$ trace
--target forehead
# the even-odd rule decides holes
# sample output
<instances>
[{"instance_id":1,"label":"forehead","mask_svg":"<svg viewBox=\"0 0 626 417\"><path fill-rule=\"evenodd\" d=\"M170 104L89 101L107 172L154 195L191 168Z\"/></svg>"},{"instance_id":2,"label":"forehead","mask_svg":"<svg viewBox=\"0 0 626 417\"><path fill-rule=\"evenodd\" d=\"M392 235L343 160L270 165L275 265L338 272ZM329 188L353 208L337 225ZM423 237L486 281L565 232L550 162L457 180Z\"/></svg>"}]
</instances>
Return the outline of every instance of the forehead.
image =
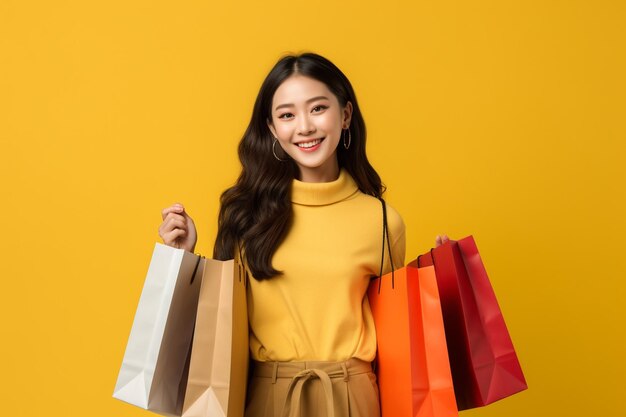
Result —
<instances>
[{"instance_id":1,"label":"forehead","mask_svg":"<svg viewBox=\"0 0 626 417\"><path fill-rule=\"evenodd\" d=\"M324 83L315 79L305 76L299 74L295 74L284 80L274 93L272 107L283 104L292 104L297 105L306 102L307 99L318 96L325 96L332 100L336 100L336 98Z\"/></svg>"}]
</instances>

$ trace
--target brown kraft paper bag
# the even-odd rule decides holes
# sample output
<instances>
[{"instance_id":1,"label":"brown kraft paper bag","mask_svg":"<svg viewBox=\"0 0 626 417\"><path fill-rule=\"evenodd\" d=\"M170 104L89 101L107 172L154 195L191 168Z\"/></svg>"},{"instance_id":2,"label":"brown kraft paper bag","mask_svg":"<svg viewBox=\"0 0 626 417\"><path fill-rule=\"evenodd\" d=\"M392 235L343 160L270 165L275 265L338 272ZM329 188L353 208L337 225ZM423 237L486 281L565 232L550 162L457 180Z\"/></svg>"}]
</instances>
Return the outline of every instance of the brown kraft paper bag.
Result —
<instances>
[{"instance_id":1,"label":"brown kraft paper bag","mask_svg":"<svg viewBox=\"0 0 626 417\"><path fill-rule=\"evenodd\" d=\"M246 275L244 267L236 260L221 261L206 258L200 292L191 352L188 377L182 415L184 417L243 417L245 405L249 360L248 323L246 293Z\"/></svg>"}]
</instances>

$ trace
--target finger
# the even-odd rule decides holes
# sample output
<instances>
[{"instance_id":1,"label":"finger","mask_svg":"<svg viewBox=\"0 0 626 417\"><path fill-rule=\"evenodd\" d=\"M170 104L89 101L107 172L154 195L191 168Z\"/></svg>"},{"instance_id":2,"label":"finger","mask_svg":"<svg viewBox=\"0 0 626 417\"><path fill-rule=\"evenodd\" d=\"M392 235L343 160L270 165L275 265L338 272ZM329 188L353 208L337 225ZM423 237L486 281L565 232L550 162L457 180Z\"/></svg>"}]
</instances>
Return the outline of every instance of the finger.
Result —
<instances>
[{"instance_id":1,"label":"finger","mask_svg":"<svg viewBox=\"0 0 626 417\"><path fill-rule=\"evenodd\" d=\"M163 232L167 233L175 229L180 229L187 230L187 222L183 220L185 219L174 218L172 217L163 222Z\"/></svg>"},{"instance_id":2,"label":"finger","mask_svg":"<svg viewBox=\"0 0 626 417\"><path fill-rule=\"evenodd\" d=\"M187 223L185 218L181 215L173 213L169 213L164 220L160 225L159 229L164 229L162 230L167 231L171 230L170 225L169 227L170 223L174 220L177 220L184 223L185 224Z\"/></svg>"},{"instance_id":3,"label":"finger","mask_svg":"<svg viewBox=\"0 0 626 417\"><path fill-rule=\"evenodd\" d=\"M442 240L440 235L437 235L436 240L436 246L438 246L442 244Z\"/></svg>"},{"instance_id":4,"label":"finger","mask_svg":"<svg viewBox=\"0 0 626 417\"><path fill-rule=\"evenodd\" d=\"M159 226L159 235L162 236L177 228L185 230L187 229L187 225L185 221L178 218L172 218L170 217Z\"/></svg>"},{"instance_id":5,"label":"finger","mask_svg":"<svg viewBox=\"0 0 626 417\"><path fill-rule=\"evenodd\" d=\"M184 214L180 214L172 212L170 214L169 212L164 221L165 222L166 222L172 219L180 220L181 221L185 223L187 223L187 220Z\"/></svg>"},{"instance_id":6,"label":"finger","mask_svg":"<svg viewBox=\"0 0 626 417\"><path fill-rule=\"evenodd\" d=\"M161 213L162 215L162 219L165 220L166 216L170 213L180 213L184 212L184 207L178 203L163 209Z\"/></svg>"},{"instance_id":7,"label":"finger","mask_svg":"<svg viewBox=\"0 0 626 417\"><path fill-rule=\"evenodd\" d=\"M168 245L172 246L172 245L177 239L186 235L186 231L181 229L175 229L172 231L167 233L162 237L165 244Z\"/></svg>"},{"instance_id":8,"label":"finger","mask_svg":"<svg viewBox=\"0 0 626 417\"><path fill-rule=\"evenodd\" d=\"M448 236L444 234L442 240L443 244L444 243L449 241L449 237Z\"/></svg>"},{"instance_id":9,"label":"finger","mask_svg":"<svg viewBox=\"0 0 626 417\"><path fill-rule=\"evenodd\" d=\"M167 232L176 229L181 229L186 230L187 228L186 222L180 219L176 218L170 218L167 222L167 223L164 230Z\"/></svg>"}]
</instances>

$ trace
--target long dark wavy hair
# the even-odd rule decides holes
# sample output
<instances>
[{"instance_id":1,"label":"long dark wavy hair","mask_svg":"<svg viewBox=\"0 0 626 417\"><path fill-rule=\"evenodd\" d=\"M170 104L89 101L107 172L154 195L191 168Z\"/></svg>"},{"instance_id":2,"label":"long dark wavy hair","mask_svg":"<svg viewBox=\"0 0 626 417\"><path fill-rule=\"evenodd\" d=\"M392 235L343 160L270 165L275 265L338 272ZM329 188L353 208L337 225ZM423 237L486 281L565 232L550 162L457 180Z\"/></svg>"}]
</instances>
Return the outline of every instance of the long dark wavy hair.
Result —
<instances>
[{"instance_id":1,"label":"long dark wavy hair","mask_svg":"<svg viewBox=\"0 0 626 417\"><path fill-rule=\"evenodd\" d=\"M272 267L272 256L287 234L292 221L291 190L292 180L299 177L298 165L291 159L282 162L276 159L272 152L273 138L267 122L272 120L271 107L274 93L284 80L295 74L304 75L324 83L337 98L342 107L351 101L353 109L350 127L351 143L347 150L341 145L337 147L338 165L351 175L362 192L380 198L385 190L380 178L368 160L366 154L366 127L351 84L345 75L330 60L311 52L284 56L276 63L263 82L255 102L250 122L238 146L238 154L243 168L235 184L223 192L220 199L221 205L218 220L218 231L214 247L213 258L221 260L232 259L240 244L245 253L245 261L256 280L268 279L283 273Z\"/></svg>"}]
</instances>

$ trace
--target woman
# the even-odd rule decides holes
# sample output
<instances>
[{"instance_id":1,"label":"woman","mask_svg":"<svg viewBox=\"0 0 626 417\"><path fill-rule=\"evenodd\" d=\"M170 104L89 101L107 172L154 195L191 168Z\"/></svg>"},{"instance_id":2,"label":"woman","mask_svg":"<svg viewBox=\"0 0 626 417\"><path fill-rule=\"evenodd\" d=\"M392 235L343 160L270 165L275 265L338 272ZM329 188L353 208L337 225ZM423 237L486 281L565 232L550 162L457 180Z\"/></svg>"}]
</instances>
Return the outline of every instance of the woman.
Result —
<instances>
[{"instance_id":1,"label":"woman","mask_svg":"<svg viewBox=\"0 0 626 417\"><path fill-rule=\"evenodd\" d=\"M388 255L382 260L382 181L365 156L366 129L352 86L343 73L327 59L312 53L281 57L264 81L255 103L250 123L239 145L242 171L235 185L222 194L214 258L223 260L241 257L251 277L248 295L251 355L253 364L247 398L246 417L283 415L324 416L379 416L378 388L371 364L376 352L376 334L366 292L371 277L392 270ZM165 244L193 252L197 240L196 225L180 203L163 210L159 233ZM389 239L394 266L399 269L404 264L405 228L401 216L387 204ZM437 246L449 239L444 235L436 238Z\"/></svg>"}]
</instances>

